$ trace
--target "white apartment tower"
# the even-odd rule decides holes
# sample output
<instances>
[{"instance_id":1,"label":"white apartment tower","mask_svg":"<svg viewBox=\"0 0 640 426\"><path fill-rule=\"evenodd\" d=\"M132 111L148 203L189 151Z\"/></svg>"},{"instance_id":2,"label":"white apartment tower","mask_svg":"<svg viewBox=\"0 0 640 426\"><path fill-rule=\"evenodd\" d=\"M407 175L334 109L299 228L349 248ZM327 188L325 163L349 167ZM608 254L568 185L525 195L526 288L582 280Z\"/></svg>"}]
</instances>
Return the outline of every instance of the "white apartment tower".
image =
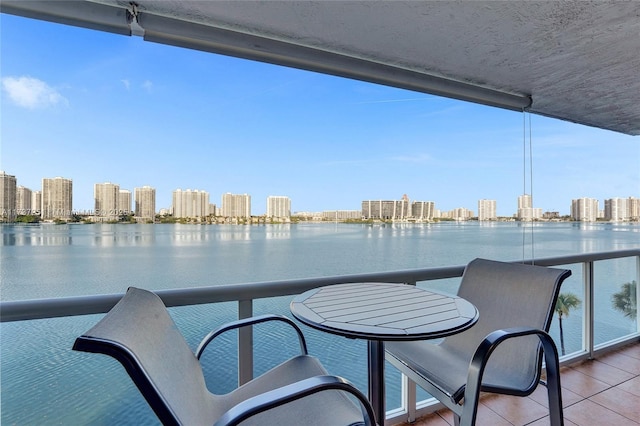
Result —
<instances>
[{"instance_id":1,"label":"white apartment tower","mask_svg":"<svg viewBox=\"0 0 640 426\"><path fill-rule=\"evenodd\" d=\"M597 221L598 209L598 200L590 198L581 198L577 199L573 199L571 206L571 218L576 221L593 222Z\"/></svg>"},{"instance_id":2,"label":"white apartment tower","mask_svg":"<svg viewBox=\"0 0 640 426\"><path fill-rule=\"evenodd\" d=\"M235 194L227 193L222 195L222 216L227 217L241 217L250 218L251 214L251 197L246 194Z\"/></svg>"},{"instance_id":3,"label":"white apartment tower","mask_svg":"<svg viewBox=\"0 0 640 426\"><path fill-rule=\"evenodd\" d=\"M411 203L411 216L415 219L419 221L431 221L434 217L435 203L432 201L415 201Z\"/></svg>"},{"instance_id":4,"label":"white apartment tower","mask_svg":"<svg viewBox=\"0 0 640 426\"><path fill-rule=\"evenodd\" d=\"M32 215L34 214L32 206L32 192L30 189L23 186L17 186L16 193L16 209L18 215Z\"/></svg>"},{"instance_id":5,"label":"white apartment tower","mask_svg":"<svg viewBox=\"0 0 640 426\"><path fill-rule=\"evenodd\" d=\"M411 214L410 211L411 206L408 199L404 199L400 200L368 200L362 201L362 217L367 220L371 219L378 220L404 220Z\"/></svg>"},{"instance_id":6,"label":"white apartment tower","mask_svg":"<svg viewBox=\"0 0 640 426\"><path fill-rule=\"evenodd\" d=\"M102 220L114 220L118 218L119 214L119 199L120 189L119 185L107 182L94 185L94 192L95 208L94 215Z\"/></svg>"},{"instance_id":7,"label":"white apartment tower","mask_svg":"<svg viewBox=\"0 0 640 426\"><path fill-rule=\"evenodd\" d=\"M52 219L70 219L72 215L72 180L60 177L54 178L46 178L42 179L42 205L41 216L43 220Z\"/></svg>"},{"instance_id":8,"label":"white apartment tower","mask_svg":"<svg viewBox=\"0 0 640 426\"><path fill-rule=\"evenodd\" d=\"M617 222L622 221L629 220L630 216L629 217L628 199L622 198L613 198L604 200L604 218L609 221Z\"/></svg>"},{"instance_id":9,"label":"white apartment tower","mask_svg":"<svg viewBox=\"0 0 640 426\"><path fill-rule=\"evenodd\" d=\"M131 211L132 200L131 191L127 190L120 189L118 196L118 205L119 213L127 215L131 214L132 210Z\"/></svg>"},{"instance_id":10,"label":"white apartment tower","mask_svg":"<svg viewBox=\"0 0 640 426\"><path fill-rule=\"evenodd\" d=\"M15 176L6 174L4 171L0 171L0 221L5 222L11 222L15 220L17 215L16 212L17 207L16 200L16 185L17 181Z\"/></svg>"},{"instance_id":11,"label":"white apartment tower","mask_svg":"<svg viewBox=\"0 0 640 426\"><path fill-rule=\"evenodd\" d=\"M449 217L455 220L460 221L464 221L468 220L474 216L474 212L466 208L461 207L451 210L449 213Z\"/></svg>"},{"instance_id":12,"label":"white apartment tower","mask_svg":"<svg viewBox=\"0 0 640 426\"><path fill-rule=\"evenodd\" d=\"M629 216L630 220L640 220L640 198L630 197L628 199L628 206Z\"/></svg>"},{"instance_id":13,"label":"white apartment tower","mask_svg":"<svg viewBox=\"0 0 640 426\"><path fill-rule=\"evenodd\" d=\"M530 221L542 218L542 208L533 208L532 201L532 196L528 194L524 194L518 197L518 203L517 218L523 221Z\"/></svg>"},{"instance_id":14,"label":"white apartment tower","mask_svg":"<svg viewBox=\"0 0 640 426\"><path fill-rule=\"evenodd\" d=\"M496 200L482 199L478 201L478 221L485 221L496 220L497 218L496 208L497 204Z\"/></svg>"},{"instance_id":15,"label":"white apartment tower","mask_svg":"<svg viewBox=\"0 0 640 426\"><path fill-rule=\"evenodd\" d=\"M33 214L37 215L41 215L42 203L42 192L40 191L32 191L31 207L33 211Z\"/></svg>"},{"instance_id":16,"label":"white apartment tower","mask_svg":"<svg viewBox=\"0 0 640 426\"><path fill-rule=\"evenodd\" d=\"M267 217L284 218L291 218L291 201L289 197L283 196L268 196L267 199L267 210L266 215Z\"/></svg>"},{"instance_id":17,"label":"white apartment tower","mask_svg":"<svg viewBox=\"0 0 640 426\"><path fill-rule=\"evenodd\" d=\"M193 190L188 189L184 191L180 189L173 192L172 203L172 208L173 216L177 218L187 218L208 217L210 207L209 200L209 193L205 191Z\"/></svg>"},{"instance_id":18,"label":"white apartment tower","mask_svg":"<svg viewBox=\"0 0 640 426\"><path fill-rule=\"evenodd\" d=\"M141 219L154 220L155 218L155 188L148 186L142 186L134 189L135 204L135 216Z\"/></svg>"}]
</instances>

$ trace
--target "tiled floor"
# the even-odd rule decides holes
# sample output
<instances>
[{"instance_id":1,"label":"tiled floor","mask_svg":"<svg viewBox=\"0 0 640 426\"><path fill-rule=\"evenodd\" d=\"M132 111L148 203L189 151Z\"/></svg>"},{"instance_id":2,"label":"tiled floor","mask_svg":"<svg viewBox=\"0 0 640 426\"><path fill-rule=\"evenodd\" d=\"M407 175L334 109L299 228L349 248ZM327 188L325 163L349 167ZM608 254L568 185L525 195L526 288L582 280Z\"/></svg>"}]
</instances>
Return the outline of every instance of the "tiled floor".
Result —
<instances>
[{"instance_id":1,"label":"tiled floor","mask_svg":"<svg viewBox=\"0 0 640 426\"><path fill-rule=\"evenodd\" d=\"M561 378L565 425L570 426L595 426L608 424L625 425L640 425L640 343L636 343L605 355L597 359L583 362L562 368ZM505 426L514 425L519 426L524 425L541 426L549 424L547 406L546 389L540 385L530 397L525 398L489 395L483 397L478 411L477 425ZM417 420L412 426L444 426L453 425L453 416L447 409Z\"/></svg>"}]
</instances>

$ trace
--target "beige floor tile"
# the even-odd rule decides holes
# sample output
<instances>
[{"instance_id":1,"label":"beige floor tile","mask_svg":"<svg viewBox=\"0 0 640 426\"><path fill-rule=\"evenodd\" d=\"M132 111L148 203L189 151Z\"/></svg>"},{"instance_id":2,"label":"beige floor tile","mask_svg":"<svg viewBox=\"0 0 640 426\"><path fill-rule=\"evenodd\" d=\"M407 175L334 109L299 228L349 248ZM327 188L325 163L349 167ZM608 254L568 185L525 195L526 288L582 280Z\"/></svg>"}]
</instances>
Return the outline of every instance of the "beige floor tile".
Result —
<instances>
[{"instance_id":1,"label":"beige floor tile","mask_svg":"<svg viewBox=\"0 0 640 426\"><path fill-rule=\"evenodd\" d=\"M591 360L572 367L574 369L581 372L609 385L615 386L634 377L634 374L600 361L601 360Z\"/></svg>"},{"instance_id":2,"label":"beige floor tile","mask_svg":"<svg viewBox=\"0 0 640 426\"><path fill-rule=\"evenodd\" d=\"M482 402L489 408L514 425L525 425L542 418L549 414L548 408L542 405L530 398L503 395L487 399Z\"/></svg>"},{"instance_id":3,"label":"beige floor tile","mask_svg":"<svg viewBox=\"0 0 640 426\"><path fill-rule=\"evenodd\" d=\"M574 423L579 426L613 425L620 426L636 426L639 424L627 418L594 402L588 400L584 400L564 410L565 419Z\"/></svg>"},{"instance_id":4,"label":"beige floor tile","mask_svg":"<svg viewBox=\"0 0 640 426\"><path fill-rule=\"evenodd\" d=\"M539 385L533 393L528 397L530 398L547 408L549 407L548 400L548 396L547 389L544 385ZM562 390L562 398L563 408L576 403L585 397L583 397L568 389L563 387Z\"/></svg>"},{"instance_id":5,"label":"beige floor tile","mask_svg":"<svg viewBox=\"0 0 640 426\"><path fill-rule=\"evenodd\" d=\"M541 419L529 424L528 426L550 426L550 422L548 416L542 419ZM576 424L570 421L565 418L564 421L564 426L577 426Z\"/></svg>"},{"instance_id":6,"label":"beige floor tile","mask_svg":"<svg viewBox=\"0 0 640 426\"><path fill-rule=\"evenodd\" d=\"M638 376L634 378L617 386L617 388L624 390L634 395L639 396L640 396L640 376Z\"/></svg>"},{"instance_id":7,"label":"beige floor tile","mask_svg":"<svg viewBox=\"0 0 640 426\"><path fill-rule=\"evenodd\" d=\"M433 414L423 417L415 421L411 426L450 426L450 424L445 421L441 416L434 412Z\"/></svg>"},{"instance_id":8,"label":"beige floor tile","mask_svg":"<svg viewBox=\"0 0 640 426\"><path fill-rule=\"evenodd\" d=\"M615 387L588 398L592 401L610 409L631 420L638 422L640 422L640 396L635 395L624 390Z\"/></svg>"},{"instance_id":9,"label":"beige floor tile","mask_svg":"<svg viewBox=\"0 0 640 426\"><path fill-rule=\"evenodd\" d=\"M570 368L565 371L562 376L561 381L562 386L567 389L583 397L589 397L597 393L604 391L611 386L606 383L602 382L594 378L575 369Z\"/></svg>"},{"instance_id":10,"label":"beige floor tile","mask_svg":"<svg viewBox=\"0 0 640 426\"><path fill-rule=\"evenodd\" d=\"M598 360L601 362L607 364L625 371L635 375L640 375L640 358L636 358L627 354L626 352L622 351L617 351L610 354L605 355Z\"/></svg>"}]
</instances>

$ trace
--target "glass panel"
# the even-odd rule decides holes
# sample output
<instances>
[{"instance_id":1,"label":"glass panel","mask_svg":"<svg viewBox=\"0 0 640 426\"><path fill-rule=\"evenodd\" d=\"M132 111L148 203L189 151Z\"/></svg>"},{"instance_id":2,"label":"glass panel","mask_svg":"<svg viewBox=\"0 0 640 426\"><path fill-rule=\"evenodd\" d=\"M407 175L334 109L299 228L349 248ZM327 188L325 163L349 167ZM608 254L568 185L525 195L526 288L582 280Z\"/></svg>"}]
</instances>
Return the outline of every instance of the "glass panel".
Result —
<instances>
[{"instance_id":1,"label":"glass panel","mask_svg":"<svg viewBox=\"0 0 640 426\"><path fill-rule=\"evenodd\" d=\"M624 336L637 331L636 314L637 316L636 294L637 284L635 280L637 274L634 257L624 259L614 259L595 262L594 270L595 280L594 295L595 314L594 337L594 344L598 345Z\"/></svg>"},{"instance_id":2,"label":"glass panel","mask_svg":"<svg viewBox=\"0 0 640 426\"><path fill-rule=\"evenodd\" d=\"M558 348L559 354L561 356L582 350L583 346L583 321L585 309L583 301L585 300L582 268L582 264L576 265L562 265L557 267L559 268L572 270L572 275L564 281L562 285L549 331L549 333L554 340Z\"/></svg>"}]
</instances>

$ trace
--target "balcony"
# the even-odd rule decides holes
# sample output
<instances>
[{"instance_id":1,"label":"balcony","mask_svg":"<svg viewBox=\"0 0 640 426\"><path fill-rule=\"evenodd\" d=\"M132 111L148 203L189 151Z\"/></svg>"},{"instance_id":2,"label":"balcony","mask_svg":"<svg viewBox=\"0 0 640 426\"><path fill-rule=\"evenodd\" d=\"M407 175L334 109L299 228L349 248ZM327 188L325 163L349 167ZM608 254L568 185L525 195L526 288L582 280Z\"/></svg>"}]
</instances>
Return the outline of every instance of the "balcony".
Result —
<instances>
[{"instance_id":1,"label":"balcony","mask_svg":"<svg viewBox=\"0 0 640 426\"><path fill-rule=\"evenodd\" d=\"M567 282L583 301L581 312L571 314L572 323L565 320L565 338L567 342L567 354L562 358L564 395L568 424L588 424L605 406L607 419L637 420L637 392L640 370L640 329L637 319L625 327L602 334L603 307L595 301L602 299L602 277L600 265L614 262L616 269L637 282L640 271L640 249L538 259L534 263L546 266L562 265L573 270L573 275ZM1 306L3 338L15 337L17 350L3 348L3 421L10 423L30 423L29 418L21 418L21 414L11 413L11 400L15 400L13 381L20 381L15 372L28 368L32 356L44 357L51 365L40 374L59 375L72 382L84 380L87 358L70 356L72 339L97 318L82 316L106 312L120 298L119 294L42 300L3 302ZM180 326L186 322L204 322L203 318L215 325L221 318L213 318L209 310L219 306L235 305L233 317L244 318L268 310L287 314L291 296L318 286L352 282L381 281L433 287L453 292L465 266L447 267L352 275L159 291ZM385 379L387 383L387 426L420 418L420 424L441 424L452 421L436 402L390 366ZM310 351L321 358L331 373L344 375L362 389L366 389L365 343L332 336L329 342L322 333L304 329L311 342ZM509 398L484 398L479 424L544 424L544 399L537 390L530 398L517 400ZM75 417L73 413L87 410L84 391L87 385L82 383L73 398L63 399L42 389L33 389L31 394L32 404L43 404L43 398L65 406L66 419L50 419L53 422L87 423L86 417ZM252 336L240 335L237 342L238 354L237 382L242 383L250 379L254 371L253 351L249 350ZM41 333L56 333L55 348L46 347L36 338L22 339L21 327L37 324L34 328ZM120 377L119 382L128 382L126 375L101 358L93 367L104 369L105 374ZM105 393L102 403L107 407L118 402L122 395L115 391ZM356 371L344 371L344 360L347 356L356 361ZM125 391L126 399L139 397L134 390ZM22 408L27 417L39 407L30 407ZM138 401L136 410L145 410L144 402ZM153 413L141 413L148 418L153 422ZM95 407L98 417L105 407ZM596 410L583 420L587 410ZM208 310L195 315L193 311L202 309ZM210 324L198 324L200 328L208 328ZM97 392L93 385L87 393ZM57 383L49 384L55 392ZM116 419L125 422L132 417ZM553 323L551 333L556 338ZM277 333L267 329L267 334Z\"/></svg>"}]
</instances>

